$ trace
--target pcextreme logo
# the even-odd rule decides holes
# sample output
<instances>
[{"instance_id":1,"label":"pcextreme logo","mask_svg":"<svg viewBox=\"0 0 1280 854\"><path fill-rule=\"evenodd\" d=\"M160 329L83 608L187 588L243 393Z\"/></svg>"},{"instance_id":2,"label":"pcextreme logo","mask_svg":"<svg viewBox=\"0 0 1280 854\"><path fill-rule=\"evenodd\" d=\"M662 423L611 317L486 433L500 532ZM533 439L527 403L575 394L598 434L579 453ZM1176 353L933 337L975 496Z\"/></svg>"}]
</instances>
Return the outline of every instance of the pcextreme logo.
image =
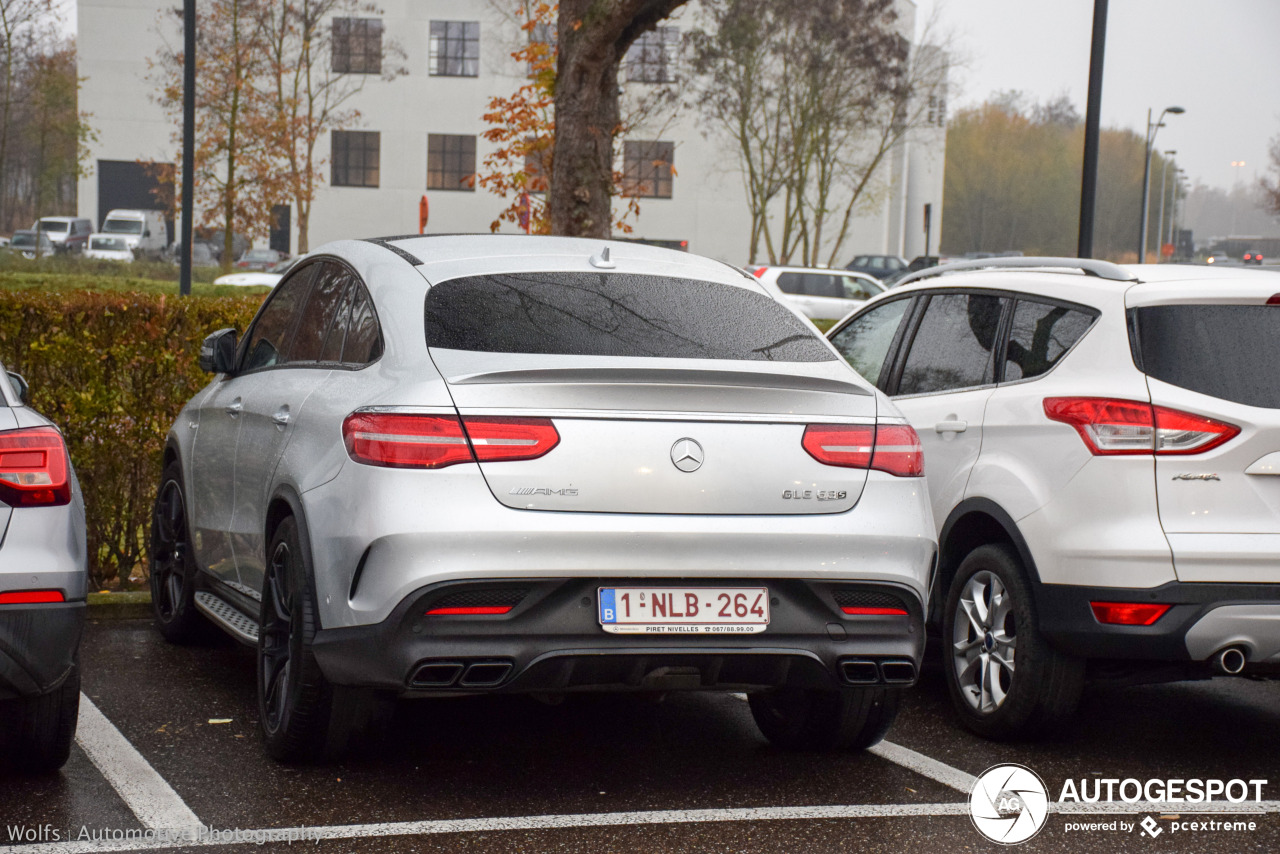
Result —
<instances>
[{"instance_id":1,"label":"pcextreme logo","mask_svg":"<svg viewBox=\"0 0 1280 854\"><path fill-rule=\"evenodd\" d=\"M1063 831L1070 834L1108 832L1135 833L1152 841L1167 830L1176 835L1191 833L1253 832L1258 824L1246 814L1212 817L1199 815L1207 810L1221 812L1214 804L1242 805L1262 802L1268 780L1170 779L1094 779L1065 780L1057 800L1057 811L1071 815L1063 824ZM969 811L975 829L988 840L1005 845L1016 845L1035 837L1046 825L1051 806L1047 788L1037 773L1020 764L995 765L978 777L970 794ZM1118 802L1134 805L1134 813L1177 805L1178 813L1194 813L1190 821L1185 815L1167 816L1167 826L1148 814L1140 822L1089 815L1094 812L1116 813L1114 809L1092 810L1087 804L1110 804Z\"/></svg>"},{"instance_id":2,"label":"pcextreme logo","mask_svg":"<svg viewBox=\"0 0 1280 854\"><path fill-rule=\"evenodd\" d=\"M991 767L978 778L971 792L969 808L971 819L978 832L988 839L1001 844L1012 845L1022 843L1035 836L1047 821L1049 800L1045 783L1036 773L1021 765L1005 764Z\"/></svg>"}]
</instances>

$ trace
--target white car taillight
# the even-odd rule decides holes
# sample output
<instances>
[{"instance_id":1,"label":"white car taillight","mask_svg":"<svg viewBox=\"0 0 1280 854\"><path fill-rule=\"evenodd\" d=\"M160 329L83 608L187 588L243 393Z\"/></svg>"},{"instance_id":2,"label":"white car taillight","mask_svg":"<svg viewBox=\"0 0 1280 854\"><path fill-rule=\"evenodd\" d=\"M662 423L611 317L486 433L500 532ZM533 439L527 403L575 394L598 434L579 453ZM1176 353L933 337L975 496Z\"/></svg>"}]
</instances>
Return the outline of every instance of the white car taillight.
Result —
<instances>
[{"instance_id":1,"label":"white car taillight","mask_svg":"<svg viewBox=\"0 0 1280 854\"><path fill-rule=\"evenodd\" d=\"M1203 453L1228 441L1240 433L1240 427L1195 414L1142 402L1101 398L1046 398L1043 403L1046 416L1052 420L1073 425L1093 455L1136 455L1140 454L1181 455Z\"/></svg>"},{"instance_id":2,"label":"white car taillight","mask_svg":"<svg viewBox=\"0 0 1280 854\"><path fill-rule=\"evenodd\" d=\"M0 500L14 507L31 506L56 506L68 504L71 498L67 453L61 434L53 428L44 427L0 432Z\"/></svg>"}]
</instances>

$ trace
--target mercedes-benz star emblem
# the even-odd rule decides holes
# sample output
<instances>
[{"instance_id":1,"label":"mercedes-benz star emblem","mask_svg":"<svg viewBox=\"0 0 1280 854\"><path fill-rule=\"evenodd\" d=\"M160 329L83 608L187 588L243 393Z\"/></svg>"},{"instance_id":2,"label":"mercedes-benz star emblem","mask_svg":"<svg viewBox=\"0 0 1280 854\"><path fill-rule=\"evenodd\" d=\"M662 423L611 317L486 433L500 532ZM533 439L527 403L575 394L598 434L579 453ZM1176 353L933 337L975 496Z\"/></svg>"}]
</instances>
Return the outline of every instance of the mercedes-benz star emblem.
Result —
<instances>
[{"instance_id":1,"label":"mercedes-benz star emblem","mask_svg":"<svg viewBox=\"0 0 1280 854\"><path fill-rule=\"evenodd\" d=\"M671 450L671 459L676 468L683 472L690 473L700 468L705 459L705 454L701 445L696 441L690 438L683 438L676 441Z\"/></svg>"}]
</instances>

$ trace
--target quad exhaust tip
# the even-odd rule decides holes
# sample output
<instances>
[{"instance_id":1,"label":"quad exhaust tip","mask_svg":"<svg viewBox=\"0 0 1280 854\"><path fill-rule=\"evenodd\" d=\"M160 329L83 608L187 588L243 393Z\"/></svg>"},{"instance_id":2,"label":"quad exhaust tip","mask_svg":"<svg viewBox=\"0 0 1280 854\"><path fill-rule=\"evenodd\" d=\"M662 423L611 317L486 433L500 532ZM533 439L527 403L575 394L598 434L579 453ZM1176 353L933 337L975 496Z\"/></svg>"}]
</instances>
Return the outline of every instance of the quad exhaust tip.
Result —
<instances>
[{"instance_id":1,"label":"quad exhaust tip","mask_svg":"<svg viewBox=\"0 0 1280 854\"><path fill-rule=\"evenodd\" d=\"M409 681L412 688L483 688L496 687L504 681L513 669L513 662L505 661L484 660L471 662L459 661L432 661L421 664L413 672Z\"/></svg>"},{"instance_id":2,"label":"quad exhaust tip","mask_svg":"<svg viewBox=\"0 0 1280 854\"><path fill-rule=\"evenodd\" d=\"M1239 647L1227 647L1215 655L1213 659L1215 668L1220 672L1227 675L1238 675L1244 670L1247 660L1244 650Z\"/></svg>"},{"instance_id":3,"label":"quad exhaust tip","mask_svg":"<svg viewBox=\"0 0 1280 854\"><path fill-rule=\"evenodd\" d=\"M846 684L859 685L909 685L916 681L916 665L909 659L847 659L840 662L841 674Z\"/></svg>"}]
</instances>

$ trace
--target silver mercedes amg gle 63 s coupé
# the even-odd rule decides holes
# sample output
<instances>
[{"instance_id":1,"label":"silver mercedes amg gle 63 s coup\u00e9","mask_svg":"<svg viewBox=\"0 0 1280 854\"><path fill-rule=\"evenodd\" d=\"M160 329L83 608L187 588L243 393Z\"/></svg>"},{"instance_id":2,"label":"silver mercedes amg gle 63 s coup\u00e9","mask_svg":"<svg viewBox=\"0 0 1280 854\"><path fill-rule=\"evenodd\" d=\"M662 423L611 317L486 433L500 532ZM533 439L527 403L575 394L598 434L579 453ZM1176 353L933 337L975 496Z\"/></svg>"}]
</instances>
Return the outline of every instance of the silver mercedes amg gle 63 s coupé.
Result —
<instances>
[{"instance_id":1,"label":"silver mercedes amg gle 63 s coup\u00e9","mask_svg":"<svg viewBox=\"0 0 1280 854\"><path fill-rule=\"evenodd\" d=\"M762 733L777 746L808 749L859 748L878 741L896 714L900 690L914 683L924 644L923 619L936 546L918 437L888 400L852 371L823 338L741 270L705 258L639 245L579 239L475 235L389 238L329 243L303 260L278 284L242 337L229 328L208 336L199 358L214 380L185 406L169 433L155 509L152 584L158 627L171 641L190 641L210 621L257 649L259 710L267 751L283 761L335 753L392 698L489 693L708 690L745 692Z\"/></svg>"}]
</instances>

